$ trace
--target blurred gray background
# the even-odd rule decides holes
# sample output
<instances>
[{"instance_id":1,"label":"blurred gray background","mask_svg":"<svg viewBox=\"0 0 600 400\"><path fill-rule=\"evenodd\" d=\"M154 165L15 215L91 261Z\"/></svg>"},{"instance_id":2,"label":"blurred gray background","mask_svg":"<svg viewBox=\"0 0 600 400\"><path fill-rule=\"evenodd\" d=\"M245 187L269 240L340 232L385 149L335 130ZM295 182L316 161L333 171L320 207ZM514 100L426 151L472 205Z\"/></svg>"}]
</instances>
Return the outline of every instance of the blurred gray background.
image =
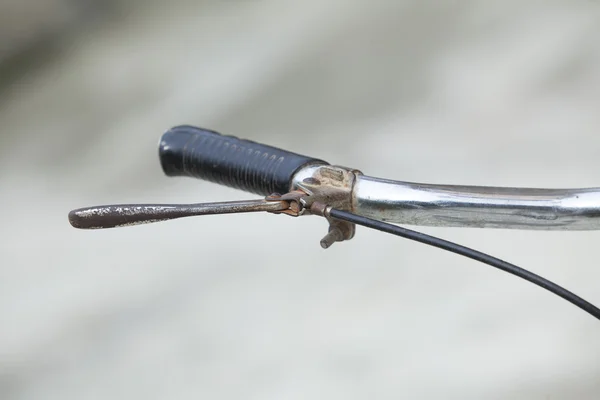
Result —
<instances>
[{"instance_id":1,"label":"blurred gray background","mask_svg":"<svg viewBox=\"0 0 600 400\"><path fill-rule=\"evenodd\" d=\"M68 210L88 205L131 202L195 202L253 198L243 193L196 180L164 178L157 159L157 139L169 127L186 122L358 168L370 175L419 182L544 187L600 186L600 2L588 0L534 1L365 1L331 0L128 1L2 0L0 6L0 173L2 235L0 257L0 399L401 399L600 399L600 325L568 303L532 285L481 264L414 243L360 228L354 240L323 251L318 243L327 226L322 219L263 215L213 216L107 231L76 231L67 224ZM556 281L596 304L600 303L599 232L566 233L426 228L429 232L499 256Z\"/></svg>"}]
</instances>

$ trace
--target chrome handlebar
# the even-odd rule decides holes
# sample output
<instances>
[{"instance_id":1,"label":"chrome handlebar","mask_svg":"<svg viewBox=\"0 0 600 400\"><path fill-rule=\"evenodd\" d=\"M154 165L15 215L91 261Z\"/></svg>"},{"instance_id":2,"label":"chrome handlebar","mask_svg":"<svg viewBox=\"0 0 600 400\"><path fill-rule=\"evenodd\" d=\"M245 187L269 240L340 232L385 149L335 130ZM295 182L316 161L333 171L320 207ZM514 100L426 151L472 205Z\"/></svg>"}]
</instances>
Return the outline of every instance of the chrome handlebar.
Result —
<instances>
[{"instance_id":1,"label":"chrome handlebar","mask_svg":"<svg viewBox=\"0 0 600 400\"><path fill-rule=\"evenodd\" d=\"M593 230L600 229L600 188L574 189L542 189L439 185L412 183L382 179L365 175L354 170L355 177L351 190L351 197L346 200L345 209L359 215L388 222L412 225L446 227L500 228L507 229L542 230ZM301 189L303 180L319 174L324 169L333 168L329 166L308 166L295 174L291 189ZM337 167L349 172L349 168Z\"/></svg>"}]
</instances>

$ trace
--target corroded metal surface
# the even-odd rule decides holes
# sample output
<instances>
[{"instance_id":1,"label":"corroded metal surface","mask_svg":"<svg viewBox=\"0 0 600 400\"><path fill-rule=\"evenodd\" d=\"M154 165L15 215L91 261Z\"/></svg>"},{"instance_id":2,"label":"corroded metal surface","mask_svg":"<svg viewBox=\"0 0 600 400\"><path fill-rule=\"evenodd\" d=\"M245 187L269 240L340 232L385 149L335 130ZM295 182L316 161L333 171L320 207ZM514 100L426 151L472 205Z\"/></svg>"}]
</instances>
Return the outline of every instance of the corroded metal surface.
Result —
<instances>
[{"instance_id":1,"label":"corroded metal surface","mask_svg":"<svg viewBox=\"0 0 600 400\"><path fill-rule=\"evenodd\" d=\"M256 212L275 212L289 209L289 203L284 201L250 200L248 201L239 201L210 203L165 205L161 204L138 204L97 206L74 210L69 213L69 221L73 227L83 229L97 229L119 227L151 223L185 217L216 214L222 214Z\"/></svg>"}]
</instances>

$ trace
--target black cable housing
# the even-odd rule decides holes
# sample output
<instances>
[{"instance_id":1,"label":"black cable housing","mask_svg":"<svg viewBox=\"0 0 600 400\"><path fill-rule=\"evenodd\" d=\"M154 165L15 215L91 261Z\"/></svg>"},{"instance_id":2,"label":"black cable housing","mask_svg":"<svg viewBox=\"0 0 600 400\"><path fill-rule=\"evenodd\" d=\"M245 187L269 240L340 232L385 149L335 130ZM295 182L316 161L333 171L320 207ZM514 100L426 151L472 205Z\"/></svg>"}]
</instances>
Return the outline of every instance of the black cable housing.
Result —
<instances>
[{"instance_id":1,"label":"black cable housing","mask_svg":"<svg viewBox=\"0 0 600 400\"><path fill-rule=\"evenodd\" d=\"M600 320L600 309L592 304L564 288L542 277L515 265L479 251L439 238L395 225L354 214L349 212L331 208L328 213L331 217L402 237L452 252L486 264L504 271L526 280L551 292L559 296L585 311L594 317Z\"/></svg>"}]
</instances>

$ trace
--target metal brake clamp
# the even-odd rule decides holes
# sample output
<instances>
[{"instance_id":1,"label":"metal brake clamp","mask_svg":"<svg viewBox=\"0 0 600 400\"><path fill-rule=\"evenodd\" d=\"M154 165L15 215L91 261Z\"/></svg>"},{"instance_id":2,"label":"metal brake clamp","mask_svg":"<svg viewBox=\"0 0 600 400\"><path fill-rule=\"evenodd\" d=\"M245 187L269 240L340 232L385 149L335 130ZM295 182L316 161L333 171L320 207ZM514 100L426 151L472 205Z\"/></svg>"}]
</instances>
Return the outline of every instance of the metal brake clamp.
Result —
<instances>
[{"instance_id":1,"label":"metal brake clamp","mask_svg":"<svg viewBox=\"0 0 600 400\"><path fill-rule=\"evenodd\" d=\"M325 217L329 223L328 233L323 238L320 242L321 247L325 249L329 248L334 243L352 239L355 234L355 224L345 221L337 220L330 217L327 210L333 208L348 211L352 211L352 194L356 176L361 172L349 168L327 165L329 166L321 166L309 177L297 183L298 188L308 195L299 199L307 212Z\"/></svg>"}]
</instances>

